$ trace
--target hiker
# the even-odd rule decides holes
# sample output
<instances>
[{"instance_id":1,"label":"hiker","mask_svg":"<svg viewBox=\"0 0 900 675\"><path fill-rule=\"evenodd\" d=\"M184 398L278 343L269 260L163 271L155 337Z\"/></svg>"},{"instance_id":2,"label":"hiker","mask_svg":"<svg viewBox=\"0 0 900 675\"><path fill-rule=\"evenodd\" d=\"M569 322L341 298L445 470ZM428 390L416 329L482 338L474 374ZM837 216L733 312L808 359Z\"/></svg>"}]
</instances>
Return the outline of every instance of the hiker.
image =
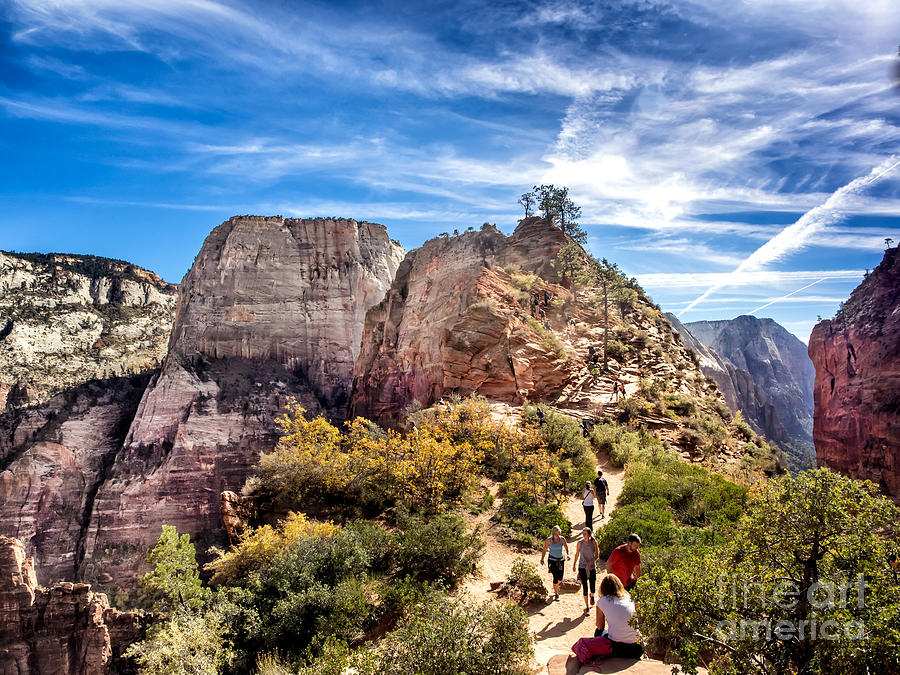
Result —
<instances>
[{"instance_id":1,"label":"hiker","mask_svg":"<svg viewBox=\"0 0 900 675\"><path fill-rule=\"evenodd\" d=\"M596 354L593 345L589 345L587 354L588 360L588 362L593 363L595 362L596 358Z\"/></svg>"},{"instance_id":2,"label":"hiker","mask_svg":"<svg viewBox=\"0 0 900 675\"><path fill-rule=\"evenodd\" d=\"M551 536L546 539L541 559L541 563L543 566L545 557L549 552L548 561L548 570L552 576L554 599L559 601L559 586L564 574L565 562L570 559L567 541L561 534L561 530L559 526L553 526ZM565 558L562 557L564 552Z\"/></svg>"},{"instance_id":3,"label":"hiker","mask_svg":"<svg viewBox=\"0 0 900 675\"><path fill-rule=\"evenodd\" d=\"M641 574L641 558L639 550L642 542L640 535L633 533L628 536L627 542L613 549L607 561L607 572L615 575L623 582L625 590L629 591L633 588Z\"/></svg>"},{"instance_id":4,"label":"hiker","mask_svg":"<svg viewBox=\"0 0 900 675\"><path fill-rule=\"evenodd\" d=\"M585 605L585 613L589 613L595 601L596 567L596 563L599 556L599 548L592 531L588 526L582 530L582 539L578 541L573 564L573 571L577 570L582 587L583 597ZM588 596L590 590L590 602Z\"/></svg>"},{"instance_id":5,"label":"hiker","mask_svg":"<svg viewBox=\"0 0 900 675\"><path fill-rule=\"evenodd\" d=\"M543 425L545 421L545 417L544 413L542 409L538 408L536 414L536 416L538 420L539 425Z\"/></svg>"},{"instance_id":6,"label":"hiker","mask_svg":"<svg viewBox=\"0 0 900 675\"><path fill-rule=\"evenodd\" d=\"M594 366L591 371L591 375L593 380L597 380L598 379L600 374L599 369L595 366Z\"/></svg>"},{"instance_id":7,"label":"hiker","mask_svg":"<svg viewBox=\"0 0 900 675\"><path fill-rule=\"evenodd\" d=\"M582 437L587 437L590 435L590 431L587 419L582 419L580 423L581 433Z\"/></svg>"},{"instance_id":8,"label":"hiker","mask_svg":"<svg viewBox=\"0 0 900 675\"><path fill-rule=\"evenodd\" d=\"M548 318L548 320L546 320L544 325L545 329L550 330L551 328L551 323Z\"/></svg>"},{"instance_id":9,"label":"hiker","mask_svg":"<svg viewBox=\"0 0 900 675\"><path fill-rule=\"evenodd\" d=\"M613 397L616 403L617 401L618 403L620 393L619 384L618 380L614 380L613 383Z\"/></svg>"},{"instance_id":10,"label":"hiker","mask_svg":"<svg viewBox=\"0 0 900 675\"><path fill-rule=\"evenodd\" d=\"M583 493L583 500L582 502L585 515L585 527L592 530L593 512L596 499L596 494L590 481L586 481Z\"/></svg>"},{"instance_id":11,"label":"hiker","mask_svg":"<svg viewBox=\"0 0 900 675\"><path fill-rule=\"evenodd\" d=\"M548 306L550 303L550 296L547 290L543 290L543 296L544 306Z\"/></svg>"},{"instance_id":12,"label":"hiker","mask_svg":"<svg viewBox=\"0 0 900 675\"><path fill-rule=\"evenodd\" d=\"M622 399L623 399L627 398L627 394L623 383L619 383Z\"/></svg>"},{"instance_id":13,"label":"hiker","mask_svg":"<svg viewBox=\"0 0 900 675\"><path fill-rule=\"evenodd\" d=\"M643 654L643 648L640 642L640 634L628 623L635 611L633 600L616 574L607 574L601 579L599 591L600 596L596 603L596 625L595 636L600 636L605 632L613 647L609 657L640 659Z\"/></svg>"},{"instance_id":14,"label":"hiker","mask_svg":"<svg viewBox=\"0 0 900 675\"><path fill-rule=\"evenodd\" d=\"M603 471L598 469L597 474L597 478L594 479L594 487L599 507L599 515L602 520L605 516L605 507L609 490L608 484L606 480L603 476Z\"/></svg>"}]
</instances>

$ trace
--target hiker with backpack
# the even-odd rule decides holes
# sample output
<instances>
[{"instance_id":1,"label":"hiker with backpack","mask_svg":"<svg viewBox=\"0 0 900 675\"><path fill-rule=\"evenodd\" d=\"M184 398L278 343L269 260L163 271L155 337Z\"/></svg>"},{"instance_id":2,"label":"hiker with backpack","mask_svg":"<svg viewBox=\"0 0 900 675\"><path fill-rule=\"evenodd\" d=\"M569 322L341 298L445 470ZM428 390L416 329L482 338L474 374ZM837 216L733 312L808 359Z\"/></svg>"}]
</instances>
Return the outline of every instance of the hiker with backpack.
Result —
<instances>
[{"instance_id":1,"label":"hiker with backpack","mask_svg":"<svg viewBox=\"0 0 900 675\"><path fill-rule=\"evenodd\" d=\"M582 531L582 539L578 541L573 564L573 571L577 570L582 587L585 610L588 614L595 601L596 565L599 555L599 547L590 527L585 527ZM588 595L590 591L590 600Z\"/></svg>"},{"instance_id":2,"label":"hiker with backpack","mask_svg":"<svg viewBox=\"0 0 900 675\"><path fill-rule=\"evenodd\" d=\"M548 556L548 570L552 575L554 599L559 601L559 586L564 574L565 562L570 559L567 541L561 534L561 528L555 525L552 529L551 536L546 539L540 562L543 566L545 557Z\"/></svg>"},{"instance_id":3,"label":"hiker with backpack","mask_svg":"<svg viewBox=\"0 0 900 675\"><path fill-rule=\"evenodd\" d=\"M594 505L596 501L596 494L590 481L587 481L583 490L582 501L585 517L585 527L592 530Z\"/></svg>"},{"instance_id":4,"label":"hiker with backpack","mask_svg":"<svg viewBox=\"0 0 900 675\"><path fill-rule=\"evenodd\" d=\"M603 476L603 471L598 469L597 474L597 478L594 479L594 488L599 508L599 515L602 520L605 516L605 507L609 490L608 484L606 480Z\"/></svg>"}]
</instances>

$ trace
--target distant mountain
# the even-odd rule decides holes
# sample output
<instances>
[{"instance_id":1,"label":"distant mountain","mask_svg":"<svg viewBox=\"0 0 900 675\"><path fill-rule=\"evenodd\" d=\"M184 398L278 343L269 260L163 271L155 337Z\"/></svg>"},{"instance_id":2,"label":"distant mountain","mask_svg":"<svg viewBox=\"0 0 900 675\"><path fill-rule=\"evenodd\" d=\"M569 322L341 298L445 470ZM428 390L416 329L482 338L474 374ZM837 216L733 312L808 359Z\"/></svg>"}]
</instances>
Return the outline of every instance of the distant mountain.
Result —
<instances>
[{"instance_id":1,"label":"distant mountain","mask_svg":"<svg viewBox=\"0 0 900 675\"><path fill-rule=\"evenodd\" d=\"M703 370L716 381L732 409L739 409L753 428L780 446L789 457L792 468L806 467L814 462L815 451L812 439L813 405L812 388L815 370L802 342L773 320L743 315L731 320L691 322L682 325L672 314L667 316L686 343L697 351Z\"/></svg>"},{"instance_id":2,"label":"distant mountain","mask_svg":"<svg viewBox=\"0 0 900 675\"><path fill-rule=\"evenodd\" d=\"M883 260L852 293L833 319L823 321L816 325L810 337L809 354L816 367L814 433L818 463L855 478L873 480L895 499L900 500L900 248L886 250Z\"/></svg>"}]
</instances>

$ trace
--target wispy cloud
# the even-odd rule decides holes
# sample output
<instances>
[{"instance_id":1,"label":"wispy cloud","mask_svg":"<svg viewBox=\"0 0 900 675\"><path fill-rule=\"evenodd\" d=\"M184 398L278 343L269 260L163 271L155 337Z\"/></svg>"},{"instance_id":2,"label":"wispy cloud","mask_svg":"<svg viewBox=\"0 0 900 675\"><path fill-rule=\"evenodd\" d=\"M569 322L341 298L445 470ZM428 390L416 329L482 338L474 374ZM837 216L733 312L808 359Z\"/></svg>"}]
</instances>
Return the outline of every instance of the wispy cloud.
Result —
<instances>
[{"instance_id":1,"label":"wispy cloud","mask_svg":"<svg viewBox=\"0 0 900 675\"><path fill-rule=\"evenodd\" d=\"M709 288L680 312L679 316L691 310L720 288L735 283L742 273L756 271L771 263L779 261L791 253L805 247L812 236L825 227L841 220L844 216L842 209L849 197L869 187L890 174L900 165L900 160L891 157L873 168L868 175L859 177L837 190L821 205L809 211L793 224L783 230L748 256L733 272L734 280L726 280Z\"/></svg>"}]
</instances>

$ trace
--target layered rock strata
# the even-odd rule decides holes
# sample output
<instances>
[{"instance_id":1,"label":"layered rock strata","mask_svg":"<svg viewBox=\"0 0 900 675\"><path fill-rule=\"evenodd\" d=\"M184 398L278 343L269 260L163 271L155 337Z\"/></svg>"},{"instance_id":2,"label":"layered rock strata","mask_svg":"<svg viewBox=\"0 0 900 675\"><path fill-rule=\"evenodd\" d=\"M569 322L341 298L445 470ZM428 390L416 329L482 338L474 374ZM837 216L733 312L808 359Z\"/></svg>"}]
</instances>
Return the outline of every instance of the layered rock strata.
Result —
<instances>
[{"instance_id":1,"label":"layered rock strata","mask_svg":"<svg viewBox=\"0 0 900 675\"><path fill-rule=\"evenodd\" d=\"M25 548L21 541L0 536L0 675L110 675L114 673L134 672L133 664L124 661L121 656L129 644L142 639L145 629L143 619L134 613L118 611L110 607L105 594L92 592L90 585L60 582L47 589L39 587L32 562L26 555Z\"/></svg>"},{"instance_id":2,"label":"layered rock strata","mask_svg":"<svg viewBox=\"0 0 900 675\"><path fill-rule=\"evenodd\" d=\"M142 555L156 541L165 523L192 535L200 550L224 540L220 493L240 488L261 452L271 450L278 436L275 421L290 397L296 397L309 411L340 419L344 418L366 311L385 296L403 253L381 225L347 220L234 217L216 228L208 237L180 287L177 314L166 362L145 391L122 448L95 498L84 538L84 558L78 574L91 581L109 575L120 584L136 577L142 568Z\"/></svg>"},{"instance_id":3,"label":"layered rock strata","mask_svg":"<svg viewBox=\"0 0 900 675\"><path fill-rule=\"evenodd\" d=\"M893 248L886 251L882 262L852 293L834 318L817 323L810 337L809 354L816 368L814 392L815 403L814 436L818 463L855 478L873 480L896 500L900 500L900 249Z\"/></svg>"},{"instance_id":4,"label":"layered rock strata","mask_svg":"<svg viewBox=\"0 0 900 675\"><path fill-rule=\"evenodd\" d=\"M492 226L450 238L438 236L405 256L386 298L367 314L351 404L351 415L368 417L383 424L396 425L411 407L428 406L446 393L482 394L496 401L520 402L527 397L544 400L562 391L569 374L564 360L547 338L530 325L524 309L529 300L515 297L509 273L517 271L535 273L541 277L530 291L542 301L556 298L562 289L552 282L560 280L549 261L571 240L548 220L527 217L509 238Z\"/></svg>"},{"instance_id":5,"label":"layered rock strata","mask_svg":"<svg viewBox=\"0 0 900 675\"><path fill-rule=\"evenodd\" d=\"M176 288L148 271L121 261L95 257L58 254L24 254L0 252L0 410L43 402L54 394L90 380L132 375L158 367L165 355L175 310Z\"/></svg>"}]
</instances>

